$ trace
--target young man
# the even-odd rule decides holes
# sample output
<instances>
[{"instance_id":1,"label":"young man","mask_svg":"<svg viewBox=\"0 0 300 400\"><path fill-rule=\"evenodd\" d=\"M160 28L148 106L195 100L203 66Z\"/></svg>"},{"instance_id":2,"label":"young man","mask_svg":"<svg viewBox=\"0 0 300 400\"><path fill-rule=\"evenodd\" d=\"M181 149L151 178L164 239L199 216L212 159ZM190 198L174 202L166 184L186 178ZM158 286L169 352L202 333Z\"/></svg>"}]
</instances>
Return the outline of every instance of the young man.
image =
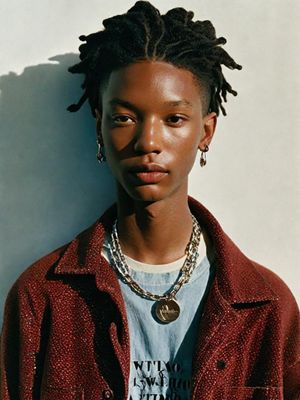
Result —
<instances>
[{"instance_id":1,"label":"young man","mask_svg":"<svg viewBox=\"0 0 300 400\"><path fill-rule=\"evenodd\" d=\"M246 257L228 237L212 214L199 202L188 196L188 176L200 149L202 167L206 162L205 156L214 135L217 116L227 93L235 93L222 75L221 63L233 69L241 68L219 45L225 43L225 38L216 38L213 26L207 21L193 21L193 13L177 7L163 16L148 2L139 1L127 13L103 21L105 30L81 38L85 43L80 48L81 62L69 70L85 74L84 94L78 105L69 107L74 112L88 99L97 122L98 161L107 161L116 179L118 200L98 221L67 244L38 261L23 273L11 290L7 300L1 342L1 400L28 399L59 400L82 399L178 400L188 399L223 400L242 399L298 399L300 393L299 344L299 313L295 300L286 285L271 271Z\"/></svg>"}]
</instances>

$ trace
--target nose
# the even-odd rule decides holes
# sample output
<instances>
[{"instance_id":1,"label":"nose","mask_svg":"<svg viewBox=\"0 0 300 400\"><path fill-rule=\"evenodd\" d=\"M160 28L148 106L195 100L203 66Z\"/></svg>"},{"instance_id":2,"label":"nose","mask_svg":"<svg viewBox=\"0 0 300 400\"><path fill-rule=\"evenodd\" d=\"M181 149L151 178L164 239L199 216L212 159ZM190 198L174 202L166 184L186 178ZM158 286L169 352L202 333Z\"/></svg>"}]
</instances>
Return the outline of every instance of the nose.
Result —
<instances>
[{"instance_id":1,"label":"nose","mask_svg":"<svg viewBox=\"0 0 300 400\"><path fill-rule=\"evenodd\" d=\"M144 154L151 153L161 153L162 136L161 127L158 120L154 117L150 117L152 118L145 119L138 125L135 137L134 148L135 152Z\"/></svg>"}]
</instances>

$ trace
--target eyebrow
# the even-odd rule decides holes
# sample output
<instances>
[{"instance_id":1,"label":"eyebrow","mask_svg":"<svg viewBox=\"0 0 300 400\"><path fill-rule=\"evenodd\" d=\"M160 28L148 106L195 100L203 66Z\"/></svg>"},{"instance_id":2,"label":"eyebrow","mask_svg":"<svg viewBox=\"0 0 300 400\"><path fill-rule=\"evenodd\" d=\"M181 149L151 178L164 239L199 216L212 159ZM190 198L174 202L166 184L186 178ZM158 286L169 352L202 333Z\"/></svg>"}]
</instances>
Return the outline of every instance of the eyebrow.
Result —
<instances>
[{"instance_id":1,"label":"eyebrow","mask_svg":"<svg viewBox=\"0 0 300 400\"><path fill-rule=\"evenodd\" d=\"M109 101L110 106L119 105L123 106L127 108L131 109L135 111L138 111L138 108L133 104L125 100L123 100L119 98L114 98ZM180 106L185 106L191 108L193 108L193 104L189 101L185 99L181 99L183 100L169 101L165 101L163 104L167 106L175 107Z\"/></svg>"},{"instance_id":2,"label":"eyebrow","mask_svg":"<svg viewBox=\"0 0 300 400\"><path fill-rule=\"evenodd\" d=\"M193 104L187 100L185 99L181 99L183 100L173 101L168 101L163 103L170 106L175 106L173 107L184 105L182 106L186 106L192 108L193 108Z\"/></svg>"}]
</instances>

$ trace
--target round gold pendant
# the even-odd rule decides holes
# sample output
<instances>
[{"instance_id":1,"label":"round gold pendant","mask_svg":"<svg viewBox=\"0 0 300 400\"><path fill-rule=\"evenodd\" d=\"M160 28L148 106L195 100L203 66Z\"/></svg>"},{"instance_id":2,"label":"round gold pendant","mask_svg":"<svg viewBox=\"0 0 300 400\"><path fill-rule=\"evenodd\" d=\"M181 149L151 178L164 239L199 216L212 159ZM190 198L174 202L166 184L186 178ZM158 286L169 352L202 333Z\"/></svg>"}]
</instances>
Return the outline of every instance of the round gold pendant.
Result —
<instances>
[{"instance_id":1,"label":"round gold pendant","mask_svg":"<svg viewBox=\"0 0 300 400\"><path fill-rule=\"evenodd\" d=\"M165 300L161 300L156 303L155 312L157 317L160 321L164 323L168 323L172 322L178 318L180 314L180 308L178 303L173 299L169 299Z\"/></svg>"}]
</instances>

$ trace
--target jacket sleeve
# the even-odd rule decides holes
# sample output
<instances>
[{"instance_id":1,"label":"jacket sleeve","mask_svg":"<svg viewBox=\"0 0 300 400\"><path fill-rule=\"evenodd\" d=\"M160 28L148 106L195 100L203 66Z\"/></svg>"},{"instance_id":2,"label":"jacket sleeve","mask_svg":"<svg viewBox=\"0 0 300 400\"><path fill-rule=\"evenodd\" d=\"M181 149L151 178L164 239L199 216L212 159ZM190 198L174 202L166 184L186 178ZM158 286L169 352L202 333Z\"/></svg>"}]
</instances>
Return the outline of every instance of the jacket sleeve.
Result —
<instances>
[{"instance_id":1,"label":"jacket sleeve","mask_svg":"<svg viewBox=\"0 0 300 400\"><path fill-rule=\"evenodd\" d=\"M38 294L37 285L33 282L27 283L21 276L9 291L5 304L4 311L4 318L1 335L0 350L0 400L33 400L33 395L35 372L35 360L39 345L39 338L40 334L39 323L40 319L39 315L42 307L42 298Z\"/></svg>"},{"instance_id":2,"label":"jacket sleeve","mask_svg":"<svg viewBox=\"0 0 300 400\"><path fill-rule=\"evenodd\" d=\"M300 400L300 322L299 309L295 299L290 291L285 297L282 305L283 323L283 334L284 352L285 366L283 379L284 385L284 400Z\"/></svg>"}]
</instances>

